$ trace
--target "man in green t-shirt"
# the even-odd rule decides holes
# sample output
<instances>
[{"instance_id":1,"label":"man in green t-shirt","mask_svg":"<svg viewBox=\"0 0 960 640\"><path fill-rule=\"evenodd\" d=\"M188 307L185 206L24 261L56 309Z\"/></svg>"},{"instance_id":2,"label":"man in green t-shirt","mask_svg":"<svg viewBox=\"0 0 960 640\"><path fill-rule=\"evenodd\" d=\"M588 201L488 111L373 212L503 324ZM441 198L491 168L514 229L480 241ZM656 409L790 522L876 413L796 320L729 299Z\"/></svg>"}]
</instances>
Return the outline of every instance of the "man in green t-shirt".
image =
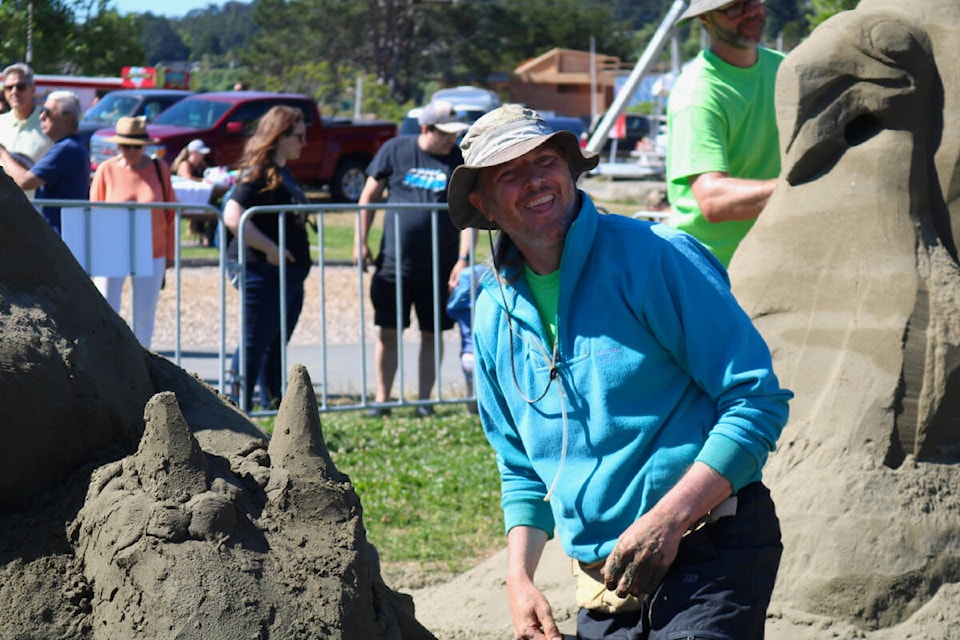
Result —
<instances>
[{"instance_id":1,"label":"man in green t-shirt","mask_svg":"<svg viewBox=\"0 0 960 640\"><path fill-rule=\"evenodd\" d=\"M759 46L765 22L763 0L694 0L680 20L696 17L711 36L711 46L702 52L682 72L671 92L667 124L668 133L666 174L669 200L672 208L671 224L697 238L726 266L772 194L780 169L779 143L774 106L774 83L783 54Z\"/></svg>"}]
</instances>

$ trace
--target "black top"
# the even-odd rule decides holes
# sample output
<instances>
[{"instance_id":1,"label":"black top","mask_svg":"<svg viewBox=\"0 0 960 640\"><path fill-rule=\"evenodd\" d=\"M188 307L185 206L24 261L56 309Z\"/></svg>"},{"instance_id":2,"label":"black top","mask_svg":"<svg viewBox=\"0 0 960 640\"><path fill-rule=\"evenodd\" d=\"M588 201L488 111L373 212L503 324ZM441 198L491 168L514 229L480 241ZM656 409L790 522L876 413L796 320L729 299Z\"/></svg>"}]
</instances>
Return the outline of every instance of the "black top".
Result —
<instances>
[{"instance_id":1,"label":"black top","mask_svg":"<svg viewBox=\"0 0 960 640\"><path fill-rule=\"evenodd\" d=\"M245 210L255 206L265 206L306 203L306 199L302 191L285 167L280 171L285 182L275 189L269 190L265 189L266 183L263 177L251 182L243 181L237 182L228 197L240 204ZM311 266L310 255L305 223L306 214L288 212L285 217L286 238L287 246L295 258L295 264L303 266ZM280 213L255 213L248 224L254 224L260 231L274 242L279 244L279 225ZM246 261L251 262L266 261L265 253L247 246L246 251ZM238 238L234 236L228 248L228 256L233 259L237 259L238 253L237 246Z\"/></svg>"},{"instance_id":2,"label":"black top","mask_svg":"<svg viewBox=\"0 0 960 640\"><path fill-rule=\"evenodd\" d=\"M383 145L367 169L367 174L378 180L386 180L388 187L388 203L446 203L450 175L463 161L459 147L454 146L450 154L443 156L432 155L419 147L418 136L410 135L391 139ZM398 217L400 241L402 248L402 276L430 278L432 261L431 242L431 210L392 210L386 207L379 259L382 269L388 272L395 272L397 261L394 248L395 225ZM459 248L459 233L445 209L437 212L438 244L439 262L441 278L445 278L456 262Z\"/></svg>"}]
</instances>

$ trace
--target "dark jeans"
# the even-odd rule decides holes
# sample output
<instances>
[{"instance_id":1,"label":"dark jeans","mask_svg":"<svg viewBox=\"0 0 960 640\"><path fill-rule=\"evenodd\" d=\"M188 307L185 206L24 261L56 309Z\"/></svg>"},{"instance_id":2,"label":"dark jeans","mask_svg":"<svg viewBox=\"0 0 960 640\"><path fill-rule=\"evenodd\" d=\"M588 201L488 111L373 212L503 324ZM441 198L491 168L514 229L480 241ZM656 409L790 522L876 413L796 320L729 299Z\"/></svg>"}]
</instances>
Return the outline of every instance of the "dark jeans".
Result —
<instances>
[{"instance_id":1,"label":"dark jeans","mask_svg":"<svg viewBox=\"0 0 960 640\"><path fill-rule=\"evenodd\" d=\"M269 407L274 399L280 400L282 375L281 366L281 355L283 346L293 333L302 310L304 298L304 283L310 267L288 264L286 268L286 293L287 333L285 340L281 340L280 285L280 268L264 262L255 262L246 264L244 311L246 315L245 339L246 351L245 384L247 403L242 409L248 411L251 405L254 385L259 384L261 406ZM239 371L239 348L233 355L232 370ZM234 388L234 399L238 400L239 390Z\"/></svg>"},{"instance_id":2,"label":"dark jeans","mask_svg":"<svg viewBox=\"0 0 960 640\"><path fill-rule=\"evenodd\" d=\"M641 611L618 614L609 614L581 609L578 615L578 638L588 640L761 640L764 636L765 618L777 573L782 551L779 522L768 489L758 481L745 487L738 493L737 513L700 528L683 539L676 559L657 591L645 597Z\"/></svg>"}]
</instances>

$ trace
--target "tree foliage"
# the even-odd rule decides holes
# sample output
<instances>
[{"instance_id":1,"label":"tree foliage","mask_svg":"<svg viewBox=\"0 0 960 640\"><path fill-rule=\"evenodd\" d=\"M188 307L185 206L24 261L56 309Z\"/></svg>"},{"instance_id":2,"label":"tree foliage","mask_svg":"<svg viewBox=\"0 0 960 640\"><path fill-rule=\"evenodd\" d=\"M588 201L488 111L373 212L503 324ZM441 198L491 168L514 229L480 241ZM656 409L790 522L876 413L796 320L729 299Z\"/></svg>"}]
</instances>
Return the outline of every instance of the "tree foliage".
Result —
<instances>
[{"instance_id":1,"label":"tree foliage","mask_svg":"<svg viewBox=\"0 0 960 640\"><path fill-rule=\"evenodd\" d=\"M5 63L28 60L37 73L67 73L89 75L118 75L122 66L142 63L143 55L136 18L132 16L122 16L110 6L108 0L37 0L33 1L32 29L30 29L30 2L26 0L4 0L0 6L0 57ZM33 43L28 57L28 42Z\"/></svg>"},{"instance_id":2,"label":"tree foliage","mask_svg":"<svg viewBox=\"0 0 960 640\"><path fill-rule=\"evenodd\" d=\"M812 0L810 9L809 20L811 29L817 26L830 17L842 11L854 9L857 5L859 0Z\"/></svg>"},{"instance_id":3,"label":"tree foliage","mask_svg":"<svg viewBox=\"0 0 960 640\"><path fill-rule=\"evenodd\" d=\"M75 40L73 7L62 0L49 0L31 3L27 0L4 0L0 5L0 58L6 63L29 60L34 70L52 73L63 71L67 60L63 54L73 47ZM29 16L32 3L32 22Z\"/></svg>"},{"instance_id":4,"label":"tree foliage","mask_svg":"<svg viewBox=\"0 0 960 640\"><path fill-rule=\"evenodd\" d=\"M163 61L177 61L186 60L191 56L191 51L175 28L172 22L160 16L156 16L151 13L147 13L139 16L138 23L140 31L140 40L145 52L144 64L153 64Z\"/></svg>"},{"instance_id":5,"label":"tree foliage","mask_svg":"<svg viewBox=\"0 0 960 640\"><path fill-rule=\"evenodd\" d=\"M81 61L77 66L77 72L87 75L118 75L123 66L143 64L144 58L144 51L139 41L137 23L134 18L120 15L115 9L103 9L78 26L78 34L77 43L73 50L71 61Z\"/></svg>"},{"instance_id":6,"label":"tree foliage","mask_svg":"<svg viewBox=\"0 0 960 640\"><path fill-rule=\"evenodd\" d=\"M502 79L520 63L556 47L589 50L592 41L597 51L633 63L644 50L675 0L253 0L195 9L179 19L147 14L121 16L113 6L114 0L34 0L32 65L39 73L72 73L116 75L124 65L184 64L192 68L197 90L225 89L242 79L253 88L301 92L313 96L327 114L354 109L357 79L363 84L362 111L401 113L409 105L421 103L436 88L461 84L487 85L493 77ZM781 34L784 46L789 50L828 16L856 6L856 0L766 0L767 42L774 43ZM29 0L1 0L0 5L0 59L7 63L25 59ZM678 26L684 60L693 56L705 43L697 20L690 20ZM670 65L670 50L664 51L661 66Z\"/></svg>"}]
</instances>

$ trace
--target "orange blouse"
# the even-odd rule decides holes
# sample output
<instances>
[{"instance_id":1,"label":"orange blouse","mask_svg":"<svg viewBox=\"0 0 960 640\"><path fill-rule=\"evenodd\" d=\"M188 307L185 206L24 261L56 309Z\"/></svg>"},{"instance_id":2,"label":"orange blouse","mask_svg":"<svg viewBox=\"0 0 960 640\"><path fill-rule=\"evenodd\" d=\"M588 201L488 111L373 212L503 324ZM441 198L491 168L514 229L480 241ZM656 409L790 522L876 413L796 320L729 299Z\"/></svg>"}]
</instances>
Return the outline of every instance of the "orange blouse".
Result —
<instances>
[{"instance_id":1,"label":"orange blouse","mask_svg":"<svg viewBox=\"0 0 960 640\"><path fill-rule=\"evenodd\" d=\"M160 168L164 183L162 189L153 160L140 169L133 169L120 163L121 156L117 156L100 164L95 172L90 189L90 200L108 202L176 202L176 196L171 183L171 176L169 168L163 160L155 160ZM153 258L165 257L172 262L174 258L176 237L174 209L152 209L152 219Z\"/></svg>"}]
</instances>

